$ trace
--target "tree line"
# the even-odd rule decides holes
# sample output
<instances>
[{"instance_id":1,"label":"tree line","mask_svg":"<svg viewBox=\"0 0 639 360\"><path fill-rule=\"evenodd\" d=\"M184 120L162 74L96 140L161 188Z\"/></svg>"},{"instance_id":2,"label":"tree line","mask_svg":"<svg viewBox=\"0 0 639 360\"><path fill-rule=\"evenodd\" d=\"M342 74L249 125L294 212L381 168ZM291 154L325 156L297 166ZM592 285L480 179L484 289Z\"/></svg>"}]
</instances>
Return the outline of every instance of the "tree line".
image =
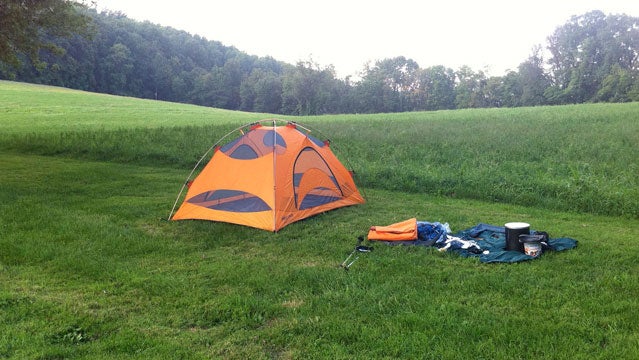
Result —
<instances>
[{"instance_id":1,"label":"tree line","mask_svg":"<svg viewBox=\"0 0 639 360\"><path fill-rule=\"evenodd\" d=\"M465 66L455 70L443 65L422 68L413 60L401 56L380 60L364 66L360 78L356 80L338 78L333 66L322 67L311 60L300 61L293 66L270 57L253 56L221 43L169 27L135 21L118 12L99 12L87 7L75 7L88 21L88 31L76 34L43 33L43 41L51 46L40 47L35 55L15 50L12 63L7 56L0 59L0 78L60 86L96 92L186 103L236 110L297 115L348 113L375 113L493 107L512 107L594 102L616 102L639 101L639 19L625 15L607 15L598 10L572 17L547 38L547 60L540 44L533 48L530 57L502 76L488 76L485 72Z\"/></svg>"}]
</instances>

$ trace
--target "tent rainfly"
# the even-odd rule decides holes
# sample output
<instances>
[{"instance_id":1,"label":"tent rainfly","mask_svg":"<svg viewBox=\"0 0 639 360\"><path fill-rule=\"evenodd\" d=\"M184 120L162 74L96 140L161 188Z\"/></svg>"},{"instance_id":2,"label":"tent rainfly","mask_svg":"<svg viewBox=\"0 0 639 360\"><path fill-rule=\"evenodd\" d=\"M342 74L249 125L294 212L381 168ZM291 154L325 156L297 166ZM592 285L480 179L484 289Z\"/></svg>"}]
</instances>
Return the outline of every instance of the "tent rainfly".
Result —
<instances>
[{"instance_id":1,"label":"tent rainfly","mask_svg":"<svg viewBox=\"0 0 639 360\"><path fill-rule=\"evenodd\" d=\"M238 129L242 135L222 146L218 145L226 136L206 153L193 170L179 194L169 218L173 220L198 219L233 223L276 232L287 225L313 215L341 207L365 203L354 182L352 173L345 168L331 151L328 141L321 141L310 135L310 130L296 123L291 122L278 126L275 119L262 121ZM213 148L213 155L208 163L194 180L190 179L199 165ZM173 213L183 192L188 186L188 191L179 209Z\"/></svg>"}]
</instances>

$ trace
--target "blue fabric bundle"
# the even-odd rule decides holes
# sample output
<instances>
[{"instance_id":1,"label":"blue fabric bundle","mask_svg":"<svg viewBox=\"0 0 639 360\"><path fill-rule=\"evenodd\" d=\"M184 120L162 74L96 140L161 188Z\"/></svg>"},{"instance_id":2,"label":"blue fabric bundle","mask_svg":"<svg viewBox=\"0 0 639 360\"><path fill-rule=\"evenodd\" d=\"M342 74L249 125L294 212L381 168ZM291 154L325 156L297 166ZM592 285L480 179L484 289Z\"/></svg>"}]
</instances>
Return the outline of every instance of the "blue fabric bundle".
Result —
<instances>
[{"instance_id":1,"label":"blue fabric bundle","mask_svg":"<svg viewBox=\"0 0 639 360\"><path fill-rule=\"evenodd\" d=\"M432 246L436 244L436 243L440 243L446 240L447 235L450 231L448 224L442 224L438 222L433 223L422 221L418 221L417 224L418 240L423 242L423 246Z\"/></svg>"}]
</instances>

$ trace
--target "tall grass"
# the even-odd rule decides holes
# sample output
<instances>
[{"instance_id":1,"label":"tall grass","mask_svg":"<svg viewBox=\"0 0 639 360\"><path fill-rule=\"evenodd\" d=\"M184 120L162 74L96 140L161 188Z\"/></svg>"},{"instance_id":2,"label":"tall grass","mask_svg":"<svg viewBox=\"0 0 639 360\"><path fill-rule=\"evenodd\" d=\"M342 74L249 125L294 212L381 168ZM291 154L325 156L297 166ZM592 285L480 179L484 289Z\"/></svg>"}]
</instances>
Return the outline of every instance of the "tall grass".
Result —
<instances>
[{"instance_id":1,"label":"tall grass","mask_svg":"<svg viewBox=\"0 0 639 360\"><path fill-rule=\"evenodd\" d=\"M330 137L339 156L356 170L358 183L364 187L520 204L559 210L581 211L639 218L639 103L600 104L508 109L487 109L391 114L327 116L294 119L321 131L317 136ZM62 156L81 159L168 166L190 169L205 150L234 127L272 115L225 112L220 110L59 90L51 100L45 87L23 87L30 96L13 94L14 88L23 88L8 82L15 106L6 108L6 115L0 123L4 130L0 137L0 149L21 153ZM53 103L69 119L67 125L49 119L46 115ZM32 121L27 121L22 113L38 113ZM66 107L64 101L84 104Z\"/></svg>"},{"instance_id":2,"label":"tall grass","mask_svg":"<svg viewBox=\"0 0 639 360\"><path fill-rule=\"evenodd\" d=\"M475 110L412 114L404 119L367 119L365 130L358 130L344 123L333 123L329 126L338 136L335 142L339 144L349 144L349 155L357 160L364 186L539 206L549 208L639 217L639 103L629 104L606 104L532 108Z\"/></svg>"}]
</instances>

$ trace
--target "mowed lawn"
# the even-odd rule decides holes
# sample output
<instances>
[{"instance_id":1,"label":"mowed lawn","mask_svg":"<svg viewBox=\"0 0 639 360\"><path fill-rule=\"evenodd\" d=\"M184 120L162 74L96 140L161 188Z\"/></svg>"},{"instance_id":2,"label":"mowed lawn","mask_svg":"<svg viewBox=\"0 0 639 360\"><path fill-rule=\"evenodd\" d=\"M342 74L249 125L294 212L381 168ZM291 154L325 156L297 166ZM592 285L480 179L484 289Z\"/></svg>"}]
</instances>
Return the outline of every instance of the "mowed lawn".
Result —
<instances>
[{"instance_id":1,"label":"mowed lawn","mask_svg":"<svg viewBox=\"0 0 639 360\"><path fill-rule=\"evenodd\" d=\"M179 188L201 154L220 137L237 126L274 115L244 113L95 94L0 81L0 358L58 359L183 358L286 358L565 359L636 359L639 355L639 281L636 171L639 128L636 104L597 104L580 106L295 118L331 138L338 156L353 166L368 202L364 205L339 209L291 225L276 233L216 222L166 220ZM488 264L431 249L374 244L373 252L361 255L348 272L338 267L370 225L383 225L409 218L449 223L455 232L482 223L500 225L509 221L524 221L557 237L572 237L580 242L576 249L544 255L538 260L514 264ZM517 154L506 142L516 134L526 148ZM552 145L568 133L575 137L562 145ZM540 189L556 189L546 195L532 196ZM562 157L552 163L551 152ZM499 197L499 189L512 196Z\"/></svg>"}]
</instances>

